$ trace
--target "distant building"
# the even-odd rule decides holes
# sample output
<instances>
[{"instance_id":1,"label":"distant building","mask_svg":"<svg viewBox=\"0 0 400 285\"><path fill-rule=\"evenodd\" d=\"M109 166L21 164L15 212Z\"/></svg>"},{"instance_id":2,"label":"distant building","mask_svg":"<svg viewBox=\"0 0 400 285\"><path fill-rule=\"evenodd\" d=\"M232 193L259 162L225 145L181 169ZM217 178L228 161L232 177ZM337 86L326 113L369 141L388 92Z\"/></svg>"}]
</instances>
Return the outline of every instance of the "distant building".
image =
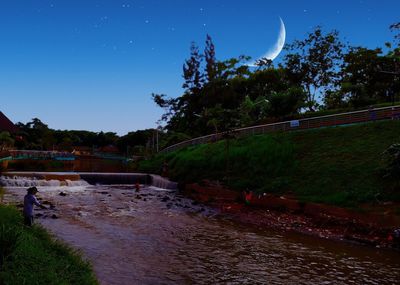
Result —
<instances>
[{"instance_id":1,"label":"distant building","mask_svg":"<svg viewBox=\"0 0 400 285\"><path fill-rule=\"evenodd\" d=\"M0 110L0 132L2 132L6 131L12 134L16 133L19 131L18 127L15 126Z\"/></svg>"},{"instance_id":2,"label":"distant building","mask_svg":"<svg viewBox=\"0 0 400 285\"><path fill-rule=\"evenodd\" d=\"M101 153L114 154L119 154L119 150L116 146L112 145L108 145L106 146L100 147L97 151Z\"/></svg>"}]
</instances>

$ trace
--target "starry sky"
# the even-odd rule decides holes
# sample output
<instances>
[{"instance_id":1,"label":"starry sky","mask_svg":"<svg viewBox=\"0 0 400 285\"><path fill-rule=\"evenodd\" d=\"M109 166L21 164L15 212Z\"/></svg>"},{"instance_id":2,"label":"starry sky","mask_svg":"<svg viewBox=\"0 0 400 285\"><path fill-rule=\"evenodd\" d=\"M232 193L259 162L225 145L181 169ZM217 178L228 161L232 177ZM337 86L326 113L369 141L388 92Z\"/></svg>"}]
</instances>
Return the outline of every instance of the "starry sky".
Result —
<instances>
[{"instance_id":1,"label":"starry sky","mask_svg":"<svg viewBox=\"0 0 400 285\"><path fill-rule=\"evenodd\" d=\"M245 54L255 59L264 54L277 40L281 16L286 26L286 43L301 39L317 25L321 25L327 31L338 29L343 39L353 45L359 45L371 48L383 47L384 43L393 39L389 25L400 21L400 0L364 0L309 1L282 0L278 1L252 0L83 0L0 0L0 110L14 122L28 123L35 116L54 129L101 131L110 131L123 135L130 131L154 127L162 112L151 99L151 93L164 93L171 97L182 95L182 64L189 55L190 42L194 41L203 49L206 35L211 34L215 45L217 59L223 60ZM277 64L282 59L283 52L276 59Z\"/></svg>"}]
</instances>

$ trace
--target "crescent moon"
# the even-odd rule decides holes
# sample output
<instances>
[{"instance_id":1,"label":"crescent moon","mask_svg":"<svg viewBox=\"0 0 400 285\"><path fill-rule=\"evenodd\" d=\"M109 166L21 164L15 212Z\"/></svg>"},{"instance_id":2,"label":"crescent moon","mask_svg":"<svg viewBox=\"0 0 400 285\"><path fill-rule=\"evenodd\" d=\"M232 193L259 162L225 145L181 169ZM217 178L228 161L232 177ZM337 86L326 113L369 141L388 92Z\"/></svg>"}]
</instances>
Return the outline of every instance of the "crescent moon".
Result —
<instances>
[{"instance_id":1,"label":"crescent moon","mask_svg":"<svg viewBox=\"0 0 400 285\"><path fill-rule=\"evenodd\" d=\"M258 60L265 58L266 58L273 61L280 53L282 50L284 46L286 37L286 31L285 26L283 21L279 16L280 22L280 27L279 36L274 46L270 49L262 56L260 57L255 61L251 64L248 65L253 66L255 66L255 62Z\"/></svg>"}]
</instances>

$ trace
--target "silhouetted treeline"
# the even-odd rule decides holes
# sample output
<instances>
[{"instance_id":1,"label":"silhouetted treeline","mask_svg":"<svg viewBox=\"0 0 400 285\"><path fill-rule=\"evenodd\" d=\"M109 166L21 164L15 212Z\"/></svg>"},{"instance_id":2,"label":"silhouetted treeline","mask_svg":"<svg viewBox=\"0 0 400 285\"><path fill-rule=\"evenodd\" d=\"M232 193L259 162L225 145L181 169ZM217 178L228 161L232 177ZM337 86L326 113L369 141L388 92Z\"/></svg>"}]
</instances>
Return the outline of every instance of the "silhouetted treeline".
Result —
<instances>
[{"instance_id":1,"label":"silhouetted treeline","mask_svg":"<svg viewBox=\"0 0 400 285\"><path fill-rule=\"evenodd\" d=\"M156 137L155 131L151 129L131 132L123 136L119 136L113 132L99 132L68 130L55 130L50 128L38 118L34 118L32 121L25 124L21 123L16 124L20 130L14 141L9 144L19 149L44 150L55 150L72 151L78 147L86 147L95 150L100 149L103 147L112 145L118 147L120 153L126 155L142 155L145 151L153 152L155 147ZM157 135L162 136L162 132Z\"/></svg>"}]
</instances>

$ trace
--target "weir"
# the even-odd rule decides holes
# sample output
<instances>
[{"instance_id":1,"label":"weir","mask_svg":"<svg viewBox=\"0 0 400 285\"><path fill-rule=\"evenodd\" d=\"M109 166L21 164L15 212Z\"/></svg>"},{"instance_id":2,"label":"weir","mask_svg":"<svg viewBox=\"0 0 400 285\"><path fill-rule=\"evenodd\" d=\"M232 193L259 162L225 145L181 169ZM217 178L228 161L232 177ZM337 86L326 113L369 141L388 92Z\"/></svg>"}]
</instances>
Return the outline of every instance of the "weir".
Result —
<instances>
[{"instance_id":1,"label":"weir","mask_svg":"<svg viewBox=\"0 0 400 285\"><path fill-rule=\"evenodd\" d=\"M158 175L139 173L100 173L84 172L80 173L58 172L4 172L0 178L0 185L7 186L21 187L42 186L80 186L101 184L105 185L128 184L133 184L137 183L141 184L150 185L160 188L169 189L177 189L177 185L178 184Z\"/></svg>"}]
</instances>

